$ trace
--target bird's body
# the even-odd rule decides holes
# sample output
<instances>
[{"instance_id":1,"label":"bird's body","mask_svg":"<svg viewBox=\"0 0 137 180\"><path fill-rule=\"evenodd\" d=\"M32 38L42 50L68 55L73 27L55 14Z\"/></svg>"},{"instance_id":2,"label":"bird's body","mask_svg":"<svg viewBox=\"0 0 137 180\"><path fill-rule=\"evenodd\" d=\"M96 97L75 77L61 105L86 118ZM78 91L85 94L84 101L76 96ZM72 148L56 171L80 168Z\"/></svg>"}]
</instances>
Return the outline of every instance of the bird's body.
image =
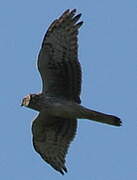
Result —
<instances>
[{"instance_id":1,"label":"bird's body","mask_svg":"<svg viewBox=\"0 0 137 180\"><path fill-rule=\"evenodd\" d=\"M50 97L45 94L33 94L33 99L32 97L30 98L34 101L32 103L31 100L28 107L37 111L41 112L41 115L42 113L44 117L47 116L51 116L63 118L74 119L78 119L76 118L83 119L88 119L100 122L105 123L112 125L119 126L119 118L115 117L116 116L109 115L99 112L94 111L87 108L77 103L72 101L68 101L60 98L54 97ZM49 120L45 119L44 119L45 122Z\"/></svg>"},{"instance_id":2,"label":"bird's body","mask_svg":"<svg viewBox=\"0 0 137 180\"><path fill-rule=\"evenodd\" d=\"M73 11L68 10L64 12L62 16L61 16L51 24L44 38L38 59L38 68L42 78L43 86L42 92L38 94L31 94L27 96L23 99L22 105L35 110L39 112L39 114L33 122L32 126L33 142L35 150L40 154L43 159L47 162L55 169L61 173L67 172L67 168L65 166L65 157L70 143L73 139L75 135L77 126L77 119L87 119L116 126L120 126L121 121L118 117L91 110L81 105L80 95L81 89L81 68L80 64L78 60L78 52L77 54L78 47L77 40L78 30L83 23L84 22L77 22L80 18L81 14L75 16L76 10L71 10Z\"/></svg>"}]
</instances>

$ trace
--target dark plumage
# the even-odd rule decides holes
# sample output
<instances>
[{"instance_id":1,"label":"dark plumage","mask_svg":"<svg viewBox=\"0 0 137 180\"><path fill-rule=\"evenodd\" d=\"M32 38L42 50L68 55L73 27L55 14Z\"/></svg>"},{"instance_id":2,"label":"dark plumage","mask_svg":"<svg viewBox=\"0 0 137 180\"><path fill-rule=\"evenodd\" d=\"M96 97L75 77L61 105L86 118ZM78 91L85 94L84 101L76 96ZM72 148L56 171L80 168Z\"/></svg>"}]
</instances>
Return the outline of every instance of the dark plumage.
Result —
<instances>
[{"instance_id":1,"label":"dark plumage","mask_svg":"<svg viewBox=\"0 0 137 180\"><path fill-rule=\"evenodd\" d=\"M43 85L42 92L38 94L31 94L25 97L22 102L22 105L35 110L39 111L39 115L37 117L33 122L32 126L33 142L35 150L40 154L42 158L54 168L62 174L67 171L65 164L65 157L67 153L70 142L72 141L75 135L77 126L77 119L87 119L116 126L120 126L121 122L119 118L115 116L105 114L88 109L80 105L81 101L80 99L81 85L81 68L80 64L78 60L78 50L77 37L79 29L83 23L82 21L78 22L82 14L75 15L76 11L75 9L71 11L69 10L65 11L62 15L51 24L43 40L41 49L38 58L38 69L41 75Z\"/></svg>"}]
</instances>

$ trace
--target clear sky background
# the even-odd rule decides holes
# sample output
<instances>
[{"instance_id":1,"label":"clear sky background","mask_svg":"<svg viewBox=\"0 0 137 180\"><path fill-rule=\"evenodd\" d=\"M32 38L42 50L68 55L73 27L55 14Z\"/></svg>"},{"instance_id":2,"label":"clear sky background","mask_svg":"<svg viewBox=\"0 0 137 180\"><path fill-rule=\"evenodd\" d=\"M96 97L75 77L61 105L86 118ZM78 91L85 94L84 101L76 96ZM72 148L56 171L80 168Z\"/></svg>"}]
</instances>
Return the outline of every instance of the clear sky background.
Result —
<instances>
[{"instance_id":1,"label":"clear sky background","mask_svg":"<svg viewBox=\"0 0 137 180\"><path fill-rule=\"evenodd\" d=\"M50 1L42 0L23 0L25 1L14 0L10 1L4 0L0 4L0 80L1 84L0 89L0 107L1 111L0 140L0 179L7 180L58 180L62 179L67 180L75 179L82 180L133 180L137 178L137 96L137 0L67 0ZM82 20L85 22L80 31L79 38L79 57L83 70L82 97L82 104L93 109L119 116L123 122L123 126L119 128L93 122L86 120L79 120L77 135L70 147L67 157L67 165L69 172L63 177L42 160L39 155L35 152L32 145L31 124L37 113L29 109L20 107L21 99L27 94L41 91L41 82L39 74L36 68L36 61L43 37L50 23L68 8L77 8L78 12L82 13Z\"/></svg>"}]
</instances>

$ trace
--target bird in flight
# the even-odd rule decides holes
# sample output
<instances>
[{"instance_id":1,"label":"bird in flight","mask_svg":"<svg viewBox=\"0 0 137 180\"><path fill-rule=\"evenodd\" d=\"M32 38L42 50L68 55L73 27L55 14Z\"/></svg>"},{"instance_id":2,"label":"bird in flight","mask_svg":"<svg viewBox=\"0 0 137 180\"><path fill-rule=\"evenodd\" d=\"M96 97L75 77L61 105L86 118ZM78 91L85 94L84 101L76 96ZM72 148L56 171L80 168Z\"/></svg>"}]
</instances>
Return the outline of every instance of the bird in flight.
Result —
<instances>
[{"instance_id":1,"label":"bird in flight","mask_svg":"<svg viewBox=\"0 0 137 180\"><path fill-rule=\"evenodd\" d=\"M78 59L78 32L83 23L82 21L79 21L81 14L76 15L76 9L71 10L67 10L57 19L51 24L47 31L43 40L41 48L38 56L38 60L37 64L42 80L43 87L42 88L42 92L37 94L30 94L24 97L21 105L35 110L39 112L38 116L37 116L32 125L33 143L35 149L46 162L50 164L53 168L63 174L68 171L65 165L65 158L70 144L74 137L76 133L77 125L77 119L87 119L115 126L120 126L121 124L120 118L115 116L106 114L89 109L81 105L80 95L81 91L81 68L80 63Z\"/></svg>"}]
</instances>

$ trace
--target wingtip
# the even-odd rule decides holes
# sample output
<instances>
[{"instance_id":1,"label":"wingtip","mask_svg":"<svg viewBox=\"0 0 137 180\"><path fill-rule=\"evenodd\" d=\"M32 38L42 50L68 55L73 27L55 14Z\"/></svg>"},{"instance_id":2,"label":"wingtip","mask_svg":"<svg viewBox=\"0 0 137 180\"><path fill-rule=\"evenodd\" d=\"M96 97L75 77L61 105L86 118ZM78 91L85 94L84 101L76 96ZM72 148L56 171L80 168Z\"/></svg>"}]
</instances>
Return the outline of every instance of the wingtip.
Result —
<instances>
[{"instance_id":1,"label":"wingtip","mask_svg":"<svg viewBox=\"0 0 137 180\"><path fill-rule=\"evenodd\" d=\"M80 18L82 14L81 13L77 15L73 18L73 21L74 23L77 22Z\"/></svg>"},{"instance_id":2,"label":"wingtip","mask_svg":"<svg viewBox=\"0 0 137 180\"><path fill-rule=\"evenodd\" d=\"M62 167L62 169L56 171L58 171L62 174L60 175L63 175L69 171L67 169L64 165L64 167Z\"/></svg>"},{"instance_id":3,"label":"wingtip","mask_svg":"<svg viewBox=\"0 0 137 180\"><path fill-rule=\"evenodd\" d=\"M63 167L63 169L67 174L68 171L66 167Z\"/></svg>"},{"instance_id":4,"label":"wingtip","mask_svg":"<svg viewBox=\"0 0 137 180\"><path fill-rule=\"evenodd\" d=\"M71 9L66 9L64 12L64 14L68 13L70 10Z\"/></svg>"},{"instance_id":5,"label":"wingtip","mask_svg":"<svg viewBox=\"0 0 137 180\"><path fill-rule=\"evenodd\" d=\"M81 22L77 23L75 27L78 29L83 25L83 21L79 21Z\"/></svg>"},{"instance_id":6,"label":"wingtip","mask_svg":"<svg viewBox=\"0 0 137 180\"><path fill-rule=\"evenodd\" d=\"M68 14L68 13L73 15L74 16L77 10L75 7L74 9L70 10L72 9L66 9L63 14Z\"/></svg>"},{"instance_id":7,"label":"wingtip","mask_svg":"<svg viewBox=\"0 0 137 180\"><path fill-rule=\"evenodd\" d=\"M75 15L77 11L76 9L72 9L71 12L71 14Z\"/></svg>"},{"instance_id":8,"label":"wingtip","mask_svg":"<svg viewBox=\"0 0 137 180\"><path fill-rule=\"evenodd\" d=\"M62 174L60 175L64 175L64 174L63 170L59 170L59 172Z\"/></svg>"}]
</instances>

